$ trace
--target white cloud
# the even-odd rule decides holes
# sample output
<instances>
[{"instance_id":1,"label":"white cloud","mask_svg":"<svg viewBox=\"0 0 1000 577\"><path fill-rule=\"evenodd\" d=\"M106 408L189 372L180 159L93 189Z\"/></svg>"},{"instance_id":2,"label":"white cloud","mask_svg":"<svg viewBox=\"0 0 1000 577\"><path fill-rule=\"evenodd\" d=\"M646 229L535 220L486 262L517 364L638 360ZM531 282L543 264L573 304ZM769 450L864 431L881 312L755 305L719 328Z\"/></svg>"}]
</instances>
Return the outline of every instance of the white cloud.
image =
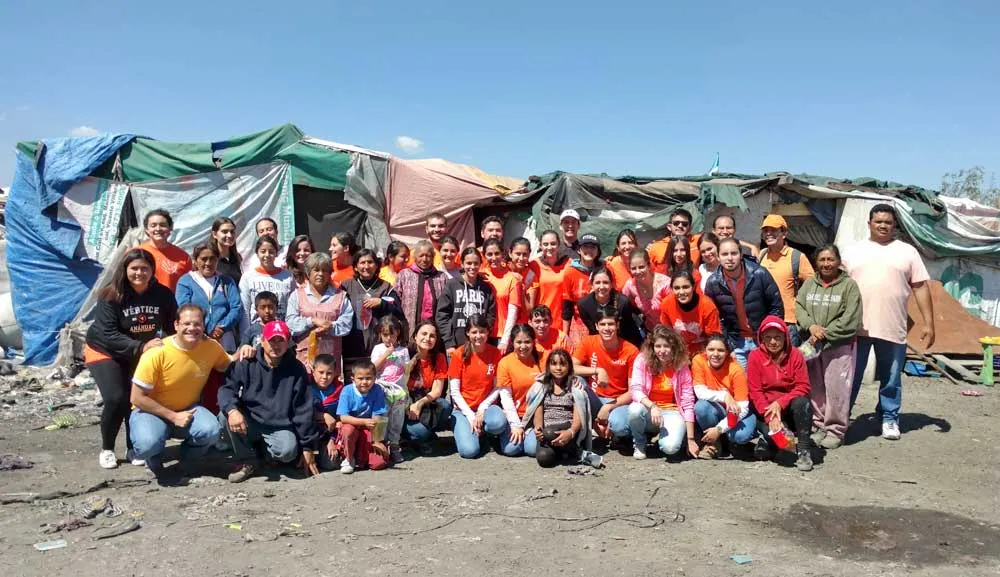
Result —
<instances>
[{"instance_id":1,"label":"white cloud","mask_svg":"<svg viewBox=\"0 0 1000 577\"><path fill-rule=\"evenodd\" d=\"M29 105L25 104L24 105L20 105L15 108L15 111L21 112L25 112L33 110L31 109L33 108Z\"/></svg>"},{"instance_id":2,"label":"white cloud","mask_svg":"<svg viewBox=\"0 0 1000 577\"><path fill-rule=\"evenodd\" d=\"M83 125L75 128L70 131L70 135L75 137L92 136L98 135L102 132L95 128Z\"/></svg>"},{"instance_id":3,"label":"white cloud","mask_svg":"<svg viewBox=\"0 0 1000 577\"><path fill-rule=\"evenodd\" d=\"M421 152L423 149L423 141L409 136L397 136L395 140L396 146L406 154L413 154Z\"/></svg>"}]
</instances>

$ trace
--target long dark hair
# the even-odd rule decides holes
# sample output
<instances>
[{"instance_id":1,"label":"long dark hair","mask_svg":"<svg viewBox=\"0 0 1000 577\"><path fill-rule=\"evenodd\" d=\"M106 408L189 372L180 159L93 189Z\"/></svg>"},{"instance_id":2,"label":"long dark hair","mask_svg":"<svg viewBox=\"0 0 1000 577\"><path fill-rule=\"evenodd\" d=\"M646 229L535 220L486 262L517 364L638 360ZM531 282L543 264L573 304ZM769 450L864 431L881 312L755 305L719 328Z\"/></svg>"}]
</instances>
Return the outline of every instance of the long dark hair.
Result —
<instances>
[{"instance_id":1,"label":"long dark hair","mask_svg":"<svg viewBox=\"0 0 1000 577\"><path fill-rule=\"evenodd\" d=\"M602 265L594 268L590 275L589 279L592 285L595 277L599 275L604 275L608 277L610 281L609 303L615 303L617 298L617 291L615 287L615 280L614 275L611 270Z\"/></svg>"},{"instance_id":2,"label":"long dark hair","mask_svg":"<svg viewBox=\"0 0 1000 577\"><path fill-rule=\"evenodd\" d=\"M574 366L572 358L569 352L564 349L559 348L551 351L547 359L545 372L541 381L544 395L552 394L557 379L551 374L550 367L555 356L561 358L564 363L568 365L568 372L565 378L565 382L560 385L567 389L570 388L570 383L574 376Z\"/></svg>"},{"instance_id":3,"label":"long dark hair","mask_svg":"<svg viewBox=\"0 0 1000 577\"><path fill-rule=\"evenodd\" d=\"M429 360L430 360L432 367L436 361L437 355L443 355L443 345L437 325L433 319L425 319L416 324L410 339L410 348L411 357L415 355L417 351L417 347L415 341L417 335L421 328L428 326L434 328L436 339L435 345L431 351Z\"/></svg>"},{"instance_id":4,"label":"long dark hair","mask_svg":"<svg viewBox=\"0 0 1000 577\"><path fill-rule=\"evenodd\" d=\"M537 337L535 331L531 325L525 323L523 324L518 324L514 326L511 332L510 342L512 343L517 336L523 334L529 336L534 344ZM533 359L536 365L540 363L540 356L537 348L533 346L531 353Z\"/></svg>"},{"instance_id":5,"label":"long dark hair","mask_svg":"<svg viewBox=\"0 0 1000 577\"><path fill-rule=\"evenodd\" d=\"M315 246L309 235L298 235L292 239L288 246L286 254L286 269L291 272L296 283L301 284L305 281L306 276L305 263L298 264L295 259L295 254L298 250L298 245L302 242L308 242L312 253L316 252Z\"/></svg>"},{"instance_id":6,"label":"long dark hair","mask_svg":"<svg viewBox=\"0 0 1000 577\"><path fill-rule=\"evenodd\" d=\"M156 267L155 259L151 253L144 249L134 248L126 252L121 265L114 273L110 285L103 289L101 297L106 300L120 303L136 294L127 277L128 266L135 260L144 260L150 267L151 276L149 282L150 287L157 282L155 275Z\"/></svg>"},{"instance_id":7,"label":"long dark hair","mask_svg":"<svg viewBox=\"0 0 1000 577\"><path fill-rule=\"evenodd\" d=\"M684 270L693 271L694 267L691 255L691 248L689 239L685 236L677 235L673 235L668 245L666 259L668 264L667 269L668 276L672 276L680 270ZM679 245L683 246L687 251L686 262L682 266L675 263L673 254L675 249Z\"/></svg>"},{"instance_id":8,"label":"long dark hair","mask_svg":"<svg viewBox=\"0 0 1000 577\"><path fill-rule=\"evenodd\" d=\"M466 344L463 348L463 361L466 366L470 362L473 352L469 342L468 341L468 336L472 328L477 328L489 331L491 327L485 315L476 313L469 316L466 320L465 332L466 338Z\"/></svg>"},{"instance_id":9,"label":"long dark hair","mask_svg":"<svg viewBox=\"0 0 1000 577\"><path fill-rule=\"evenodd\" d=\"M633 254L637 248L638 250L638 243L636 233L631 229L623 229L619 234L616 239L613 255L621 256L619 252L618 246L622 238L626 237L630 238L635 246L635 249L633 249Z\"/></svg>"},{"instance_id":10,"label":"long dark hair","mask_svg":"<svg viewBox=\"0 0 1000 577\"><path fill-rule=\"evenodd\" d=\"M395 240L388 244L385 250L385 264L388 264L405 249L409 255L409 248L407 244L401 241ZM360 256L360 250L358 255L355 257ZM405 269L405 262L404 267Z\"/></svg>"},{"instance_id":11,"label":"long dark hair","mask_svg":"<svg viewBox=\"0 0 1000 577\"><path fill-rule=\"evenodd\" d=\"M354 234L347 232L340 232L333 235L333 237L337 239L338 243L347 250L348 254L350 254L353 262L353 258L358 249L357 241Z\"/></svg>"},{"instance_id":12,"label":"long dark hair","mask_svg":"<svg viewBox=\"0 0 1000 577\"><path fill-rule=\"evenodd\" d=\"M381 280L379 276L379 270L383 264L375 251L367 248L362 248L355 253L353 258L354 276L356 278L360 278L360 274L358 268L358 264L363 257L371 257L375 265L375 269L374 278ZM387 257L387 262L389 258Z\"/></svg>"},{"instance_id":13,"label":"long dark hair","mask_svg":"<svg viewBox=\"0 0 1000 577\"><path fill-rule=\"evenodd\" d=\"M211 227L212 234L211 234L208 242L215 248L221 259L222 249L214 235L219 231L224 224L229 224L233 226L234 230L234 237L236 234L236 225L234 221L227 217L218 217L213 223ZM242 262L242 258L235 244L231 251L230 256L238 267Z\"/></svg>"},{"instance_id":14,"label":"long dark hair","mask_svg":"<svg viewBox=\"0 0 1000 577\"><path fill-rule=\"evenodd\" d=\"M492 246L496 246L501 253L502 257L502 260L506 260L507 255L504 251L503 243L499 240L494 238L484 240L482 247L482 258L484 262L489 262L485 260L485 255L488 247Z\"/></svg>"}]
</instances>

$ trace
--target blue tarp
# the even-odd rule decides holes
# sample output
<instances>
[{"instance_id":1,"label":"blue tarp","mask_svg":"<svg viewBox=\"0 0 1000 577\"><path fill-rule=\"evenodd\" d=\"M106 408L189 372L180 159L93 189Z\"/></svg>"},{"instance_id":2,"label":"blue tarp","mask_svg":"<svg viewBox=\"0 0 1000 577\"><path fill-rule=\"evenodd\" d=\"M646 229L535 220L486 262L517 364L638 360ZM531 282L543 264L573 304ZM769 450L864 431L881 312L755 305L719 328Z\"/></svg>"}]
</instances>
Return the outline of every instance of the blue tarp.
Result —
<instances>
[{"instance_id":1,"label":"blue tarp","mask_svg":"<svg viewBox=\"0 0 1000 577\"><path fill-rule=\"evenodd\" d=\"M80 242L81 228L75 223L58 220L55 205L75 183L87 176L135 136L130 134L108 134L90 137L43 140L44 147L36 160L18 151L14 179L10 189L5 215L7 230L7 259L12 288L14 312L23 333L25 364L44 365L54 362L57 354L59 331L75 317L102 270L96 261L77 258L76 252Z\"/></svg>"}]
</instances>

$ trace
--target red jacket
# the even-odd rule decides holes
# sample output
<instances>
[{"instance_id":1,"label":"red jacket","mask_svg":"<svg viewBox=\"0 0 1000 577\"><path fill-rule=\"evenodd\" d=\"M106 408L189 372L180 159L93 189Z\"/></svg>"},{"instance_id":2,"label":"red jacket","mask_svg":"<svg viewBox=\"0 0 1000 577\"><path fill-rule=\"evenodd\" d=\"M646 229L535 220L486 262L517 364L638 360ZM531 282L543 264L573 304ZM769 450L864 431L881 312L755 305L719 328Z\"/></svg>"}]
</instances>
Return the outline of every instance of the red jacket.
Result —
<instances>
[{"instance_id":1,"label":"red jacket","mask_svg":"<svg viewBox=\"0 0 1000 577\"><path fill-rule=\"evenodd\" d=\"M773 315L765 318L761 324L758 333L759 348L751 352L748 357L747 375L750 400L757 414L763 414L768 405L775 401L779 403L782 409L786 409L793 398L803 396L808 398L810 394L810 384L805 360L801 352L796 348L792 347L787 328L782 319ZM761 335L766 328L780 328L785 336L785 350L777 363L773 361L761 342Z\"/></svg>"}]
</instances>

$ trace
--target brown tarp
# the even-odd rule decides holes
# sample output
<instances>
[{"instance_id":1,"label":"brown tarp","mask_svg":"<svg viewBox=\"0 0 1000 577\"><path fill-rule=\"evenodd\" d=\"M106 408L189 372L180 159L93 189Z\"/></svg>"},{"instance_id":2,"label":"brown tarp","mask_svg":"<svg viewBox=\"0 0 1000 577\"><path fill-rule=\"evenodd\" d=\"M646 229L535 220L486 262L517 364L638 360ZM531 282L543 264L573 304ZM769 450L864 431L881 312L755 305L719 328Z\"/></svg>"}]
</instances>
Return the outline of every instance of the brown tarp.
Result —
<instances>
[{"instance_id":1,"label":"brown tarp","mask_svg":"<svg viewBox=\"0 0 1000 577\"><path fill-rule=\"evenodd\" d=\"M946 292L940 281L929 281L934 312L935 343L928 351L920 340L922 325L914 320L922 318L918 309L915 298L911 295L908 305L909 323L908 344L921 353L934 354L969 355L981 355L983 349L978 340L983 337L1000 336L1000 329L966 311L960 302Z\"/></svg>"}]
</instances>

